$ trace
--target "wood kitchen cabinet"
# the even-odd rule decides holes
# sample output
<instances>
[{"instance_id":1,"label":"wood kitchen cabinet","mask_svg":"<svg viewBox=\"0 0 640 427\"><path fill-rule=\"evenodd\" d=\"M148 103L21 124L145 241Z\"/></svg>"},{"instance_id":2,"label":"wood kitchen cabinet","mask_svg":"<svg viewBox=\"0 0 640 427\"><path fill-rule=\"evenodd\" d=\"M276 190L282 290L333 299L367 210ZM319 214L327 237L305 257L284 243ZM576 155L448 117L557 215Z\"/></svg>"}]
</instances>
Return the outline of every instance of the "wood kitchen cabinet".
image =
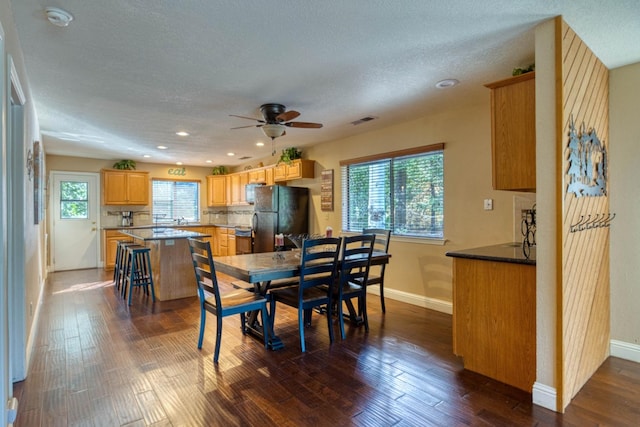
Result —
<instances>
[{"instance_id":1,"label":"wood kitchen cabinet","mask_svg":"<svg viewBox=\"0 0 640 427\"><path fill-rule=\"evenodd\" d=\"M536 187L536 142L535 119L535 72L531 72L485 85L491 89L491 113L493 189L498 190L525 191L535 192Z\"/></svg>"},{"instance_id":2,"label":"wood kitchen cabinet","mask_svg":"<svg viewBox=\"0 0 640 427\"><path fill-rule=\"evenodd\" d=\"M279 182L304 178L314 178L315 160L297 159L288 164L286 163L279 163L274 168L274 182Z\"/></svg>"},{"instance_id":3,"label":"wood kitchen cabinet","mask_svg":"<svg viewBox=\"0 0 640 427\"><path fill-rule=\"evenodd\" d=\"M212 248L213 256L227 256L228 252L228 227L215 227L214 232L214 244Z\"/></svg>"},{"instance_id":4,"label":"wood kitchen cabinet","mask_svg":"<svg viewBox=\"0 0 640 427\"><path fill-rule=\"evenodd\" d=\"M207 206L226 206L228 199L227 192L228 194L228 176L224 175L211 175L207 177Z\"/></svg>"},{"instance_id":5,"label":"wood kitchen cabinet","mask_svg":"<svg viewBox=\"0 0 640 427\"><path fill-rule=\"evenodd\" d=\"M149 172L108 169L102 169L102 205L149 205Z\"/></svg>"},{"instance_id":6,"label":"wood kitchen cabinet","mask_svg":"<svg viewBox=\"0 0 640 427\"><path fill-rule=\"evenodd\" d=\"M464 368L482 374L531 393L536 376L536 269L535 265L462 258L453 258L453 352L464 359Z\"/></svg>"},{"instance_id":7,"label":"wood kitchen cabinet","mask_svg":"<svg viewBox=\"0 0 640 427\"><path fill-rule=\"evenodd\" d=\"M118 241L134 241L131 237L122 234L115 230L105 230L103 239L104 245L104 261L103 266L105 270L110 270L114 269L117 249Z\"/></svg>"},{"instance_id":8,"label":"wood kitchen cabinet","mask_svg":"<svg viewBox=\"0 0 640 427\"><path fill-rule=\"evenodd\" d=\"M237 246L236 245L236 238L234 229L230 229L228 230L227 239L227 255L235 255Z\"/></svg>"},{"instance_id":9,"label":"wood kitchen cabinet","mask_svg":"<svg viewBox=\"0 0 640 427\"><path fill-rule=\"evenodd\" d=\"M249 176L247 172L242 172L229 175L231 182L231 205L240 205L247 204L246 199L245 187L248 182Z\"/></svg>"}]
</instances>

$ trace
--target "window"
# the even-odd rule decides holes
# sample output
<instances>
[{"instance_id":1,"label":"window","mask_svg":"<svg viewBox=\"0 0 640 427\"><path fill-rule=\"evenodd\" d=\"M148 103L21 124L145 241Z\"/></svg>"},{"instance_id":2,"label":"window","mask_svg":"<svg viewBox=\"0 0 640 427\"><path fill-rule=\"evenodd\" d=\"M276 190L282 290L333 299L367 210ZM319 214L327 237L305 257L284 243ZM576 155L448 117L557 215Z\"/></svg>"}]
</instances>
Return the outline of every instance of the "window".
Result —
<instances>
[{"instance_id":1,"label":"window","mask_svg":"<svg viewBox=\"0 0 640 427\"><path fill-rule=\"evenodd\" d=\"M88 182L66 181L62 181L60 184L60 215L61 219L87 219L89 214L88 189Z\"/></svg>"},{"instance_id":2,"label":"window","mask_svg":"<svg viewBox=\"0 0 640 427\"><path fill-rule=\"evenodd\" d=\"M153 200L152 213L153 218L163 220L169 220L183 218L189 222L199 222L199 182L191 181L182 181L158 180L154 179L152 182L152 196Z\"/></svg>"},{"instance_id":3,"label":"window","mask_svg":"<svg viewBox=\"0 0 640 427\"><path fill-rule=\"evenodd\" d=\"M361 232L363 228L381 228L390 229L396 235L430 238L443 238L444 201L444 178L443 171L444 143L341 162L342 198L342 227L344 231Z\"/></svg>"}]
</instances>

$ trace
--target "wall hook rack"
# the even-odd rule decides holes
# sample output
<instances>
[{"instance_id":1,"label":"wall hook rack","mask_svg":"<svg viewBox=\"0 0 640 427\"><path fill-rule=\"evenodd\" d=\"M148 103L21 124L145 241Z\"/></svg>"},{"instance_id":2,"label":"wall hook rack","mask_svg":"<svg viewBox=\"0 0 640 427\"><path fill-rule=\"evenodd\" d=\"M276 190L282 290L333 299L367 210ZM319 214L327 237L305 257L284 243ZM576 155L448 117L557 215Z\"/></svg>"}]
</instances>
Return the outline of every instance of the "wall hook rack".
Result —
<instances>
[{"instance_id":1,"label":"wall hook rack","mask_svg":"<svg viewBox=\"0 0 640 427\"><path fill-rule=\"evenodd\" d=\"M615 213L602 213L604 214L586 215L581 215L577 223L570 225L570 231L571 233L597 228L609 227L616 215Z\"/></svg>"}]
</instances>

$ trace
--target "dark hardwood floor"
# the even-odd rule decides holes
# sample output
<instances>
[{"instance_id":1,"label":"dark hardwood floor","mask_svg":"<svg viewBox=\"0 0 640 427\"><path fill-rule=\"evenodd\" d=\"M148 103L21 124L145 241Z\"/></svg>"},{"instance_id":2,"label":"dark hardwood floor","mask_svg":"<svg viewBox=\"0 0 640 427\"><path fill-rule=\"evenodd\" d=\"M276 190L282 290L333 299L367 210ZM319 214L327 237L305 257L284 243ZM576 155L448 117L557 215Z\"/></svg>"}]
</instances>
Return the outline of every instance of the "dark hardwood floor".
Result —
<instances>
[{"instance_id":1,"label":"dark hardwood floor","mask_svg":"<svg viewBox=\"0 0 640 427\"><path fill-rule=\"evenodd\" d=\"M276 352L265 350L259 341L240 333L238 317L226 318L219 365L212 364L215 323L209 314L203 350L196 349L200 312L195 298L153 304L138 292L130 308L115 294L109 275L98 269L49 274L28 379L13 386L20 405L16 426L315 426L460 426L469 425L514 426L529 425L552 426L640 425L640 365L612 357L606 361L562 415L531 404L531 395L463 369L461 361L452 354L451 316L387 299L387 315L380 313L378 297L369 298L371 332L347 326L347 339L341 342L336 325L336 343L329 345L325 319L316 313L311 328L307 329L307 354L300 354L295 311L278 305L275 330L285 343L285 349Z\"/></svg>"}]
</instances>

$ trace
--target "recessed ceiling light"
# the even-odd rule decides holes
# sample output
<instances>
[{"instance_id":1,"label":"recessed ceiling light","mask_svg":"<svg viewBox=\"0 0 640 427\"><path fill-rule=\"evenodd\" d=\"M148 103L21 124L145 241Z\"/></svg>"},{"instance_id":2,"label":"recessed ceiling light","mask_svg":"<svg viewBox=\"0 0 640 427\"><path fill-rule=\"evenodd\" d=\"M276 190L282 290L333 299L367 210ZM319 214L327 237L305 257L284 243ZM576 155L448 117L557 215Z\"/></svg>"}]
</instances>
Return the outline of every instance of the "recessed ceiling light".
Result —
<instances>
[{"instance_id":1,"label":"recessed ceiling light","mask_svg":"<svg viewBox=\"0 0 640 427\"><path fill-rule=\"evenodd\" d=\"M180 131L176 132L176 135L181 136L189 136L190 134L188 132L184 131Z\"/></svg>"},{"instance_id":2,"label":"recessed ceiling light","mask_svg":"<svg viewBox=\"0 0 640 427\"><path fill-rule=\"evenodd\" d=\"M456 86L460 82L456 79L445 79L436 83L435 87L441 89L449 88L452 87Z\"/></svg>"},{"instance_id":3,"label":"recessed ceiling light","mask_svg":"<svg viewBox=\"0 0 640 427\"><path fill-rule=\"evenodd\" d=\"M235 153L231 152L228 152L227 155L230 156L235 156Z\"/></svg>"},{"instance_id":4,"label":"recessed ceiling light","mask_svg":"<svg viewBox=\"0 0 640 427\"><path fill-rule=\"evenodd\" d=\"M59 27L67 27L73 19L73 15L66 11L62 9L55 7L45 7L45 13L50 23Z\"/></svg>"},{"instance_id":5,"label":"recessed ceiling light","mask_svg":"<svg viewBox=\"0 0 640 427\"><path fill-rule=\"evenodd\" d=\"M181 165L184 163L182 162L176 162L176 165Z\"/></svg>"},{"instance_id":6,"label":"recessed ceiling light","mask_svg":"<svg viewBox=\"0 0 640 427\"><path fill-rule=\"evenodd\" d=\"M208 163L212 163L212 160L207 160L204 162Z\"/></svg>"},{"instance_id":7,"label":"recessed ceiling light","mask_svg":"<svg viewBox=\"0 0 640 427\"><path fill-rule=\"evenodd\" d=\"M257 141L256 146L261 147L265 145L264 142L258 142Z\"/></svg>"},{"instance_id":8,"label":"recessed ceiling light","mask_svg":"<svg viewBox=\"0 0 640 427\"><path fill-rule=\"evenodd\" d=\"M149 158L152 156L150 155L146 154L142 156L145 158Z\"/></svg>"},{"instance_id":9,"label":"recessed ceiling light","mask_svg":"<svg viewBox=\"0 0 640 427\"><path fill-rule=\"evenodd\" d=\"M168 147L160 145L156 147L161 150L166 150Z\"/></svg>"}]
</instances>

